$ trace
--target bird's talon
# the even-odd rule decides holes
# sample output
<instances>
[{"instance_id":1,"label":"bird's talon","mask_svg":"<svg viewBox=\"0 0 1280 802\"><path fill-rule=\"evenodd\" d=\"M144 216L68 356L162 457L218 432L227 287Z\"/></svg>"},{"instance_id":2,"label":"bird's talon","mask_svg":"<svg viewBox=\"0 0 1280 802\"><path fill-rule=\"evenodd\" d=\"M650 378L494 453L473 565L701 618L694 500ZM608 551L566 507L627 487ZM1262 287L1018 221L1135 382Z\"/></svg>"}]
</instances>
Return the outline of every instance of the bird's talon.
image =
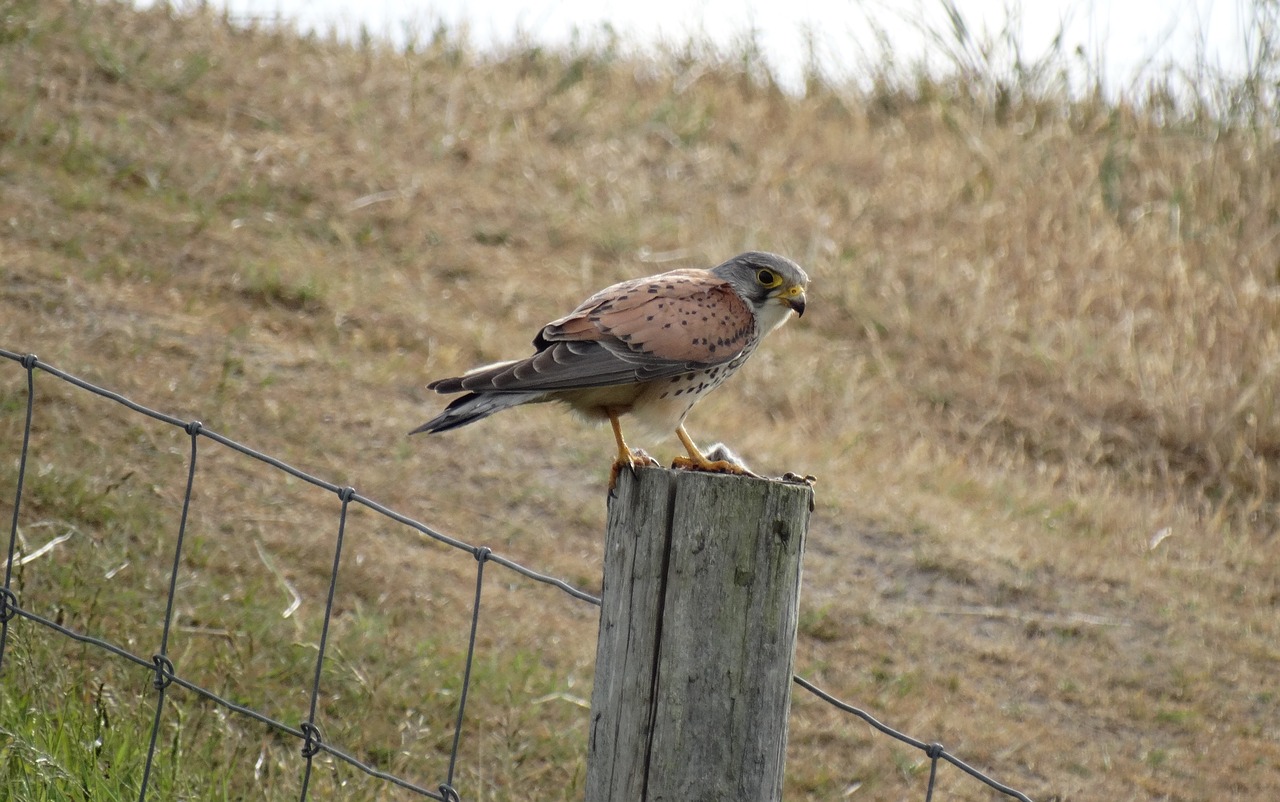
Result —
<instances>
[{"instance_id":1,"label":"bird's talon","mask_svg":"<svg viewBox=\"0 0 1280 802\"><path fill-rule=\"evenodd\" d=\"M608 488L610 494L615 490L619 474L623 468L627 469L634 477L638 468L651 467L661 467L660 463L641 449L629 449L624 457L621 453L611 466Z\"/></svg>"},{"instance_id":2,"label":"bird's talon","mask_svg":"<svg viewBox=\"0 0 1280 802\"><path fill-rule=\"evenodd\" d=\"M631 449L631 464L633 468L638 467L661 467L661 463L641 449Z\"/></svg>"},{"instance_id":3,"label":"bird's talon","mask_svg":"<svg viewBox=\"0 0 1280 802\"><path fill-rule=\"evenodd\" d=\"M709 460L698 461L688 457L676 457L672 464L672 469L714 473L721 473L760 478L758 475L743 467L734 463L722 460L713 461Z\"/></svg>"}]
</instances>

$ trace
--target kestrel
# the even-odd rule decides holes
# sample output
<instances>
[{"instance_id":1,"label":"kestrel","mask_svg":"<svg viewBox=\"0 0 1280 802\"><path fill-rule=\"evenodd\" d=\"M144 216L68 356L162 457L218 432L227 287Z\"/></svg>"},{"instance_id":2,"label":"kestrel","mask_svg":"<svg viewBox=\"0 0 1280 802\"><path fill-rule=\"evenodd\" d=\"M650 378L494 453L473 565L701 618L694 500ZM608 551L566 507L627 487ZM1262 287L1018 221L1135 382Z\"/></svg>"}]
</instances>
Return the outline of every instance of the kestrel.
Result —
<instances>
[{"instance_id":1,"label":"kestrel","mask_svg":"<svg viewBox=\"0 0 1280 802\"><path fill-rule=\"evenodd\" d=\"M689 455L675 460L673 467L717 472L750 473L732 462L710 460L700 452L684 428L684 419L697 401L732 375L751 355L765 335L805 309L808 277L801 267L785 257L763 252L746 252L712 269L681 269L615 284L594 294L567 315L544 326L532 342L537 352L525 359L500 362L476 368L461 376L433 381L427 387L443 394L465 392L436 417L411 432L441 432L462 426L508 408L529 403L559 400L587 418L610 421L618 448L610 485L620 468L657 463L641 451L630 449L623 436L619 416L631 415L645 428L676 433Z\"/></svg>"}]
</instances>

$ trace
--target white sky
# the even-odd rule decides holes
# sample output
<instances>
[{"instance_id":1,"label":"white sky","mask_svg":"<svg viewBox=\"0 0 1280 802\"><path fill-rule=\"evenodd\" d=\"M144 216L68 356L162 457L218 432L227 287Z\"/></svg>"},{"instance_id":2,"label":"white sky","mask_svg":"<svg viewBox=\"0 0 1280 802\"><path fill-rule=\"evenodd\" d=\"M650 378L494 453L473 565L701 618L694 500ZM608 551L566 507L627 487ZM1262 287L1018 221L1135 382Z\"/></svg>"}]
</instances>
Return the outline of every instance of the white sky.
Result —
<instances>
[{"instance_id":1,"label":"white sky","mask_svg":"<svg viewBox=\"0 0 1280 802\"><path fill-rule=\"evenodd\" d=\"M869 20L889 34L898 63L908 63L925 51L920 26L943 32L949 31L943 0L585 0L210 0L215 7L226 7L234 18L290 19L305 29L355 34L362 24L373 34L402 42L407 22L425 38L440 21L453 31L466 26L471 42L482 49L509 44L521 36L549 45L566 44L577 34L588 37L607 22L629 42L684 41L691 35L728 46L753 28L771 64L786 84L798 85L806 54L806 31L814 42L824 67L837 73L854 67L873 53ZM953 0L974 32L999 33L1013 8L1025 59L1044 53L1057 30L1065 30L1065 52L1082 51L1093 68L1101 64L1109 87L1127 87L1143 67L1207 65L1240 71L1247 47L1240 21L1254 0ZM149 6L156 0L134 0L138 5Z\"/></svg>"}]
</instances>

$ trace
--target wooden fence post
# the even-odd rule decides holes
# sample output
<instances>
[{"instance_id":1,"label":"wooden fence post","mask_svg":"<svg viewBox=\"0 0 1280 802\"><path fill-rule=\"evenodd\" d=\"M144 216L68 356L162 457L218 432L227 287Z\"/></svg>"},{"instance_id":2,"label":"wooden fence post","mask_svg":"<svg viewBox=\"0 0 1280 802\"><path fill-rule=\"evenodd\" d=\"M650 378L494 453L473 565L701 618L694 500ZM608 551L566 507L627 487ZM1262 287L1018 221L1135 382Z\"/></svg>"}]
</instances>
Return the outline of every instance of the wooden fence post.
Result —
<instances>
[{"instance_id":1,"label":"wooden fence post","mask_svg":"<svg viewBox=\"0 0 1280 802\"><path fill-rule=\"evenodd\" d=\"M732 476L648 468L621 474L609 506L602 606L592 701L586 788L586 802L656 802L663 800L710 802L775 802L780 799L795 648L801 560L813 495L809 486Z\"/></svg>"}]
</instances>

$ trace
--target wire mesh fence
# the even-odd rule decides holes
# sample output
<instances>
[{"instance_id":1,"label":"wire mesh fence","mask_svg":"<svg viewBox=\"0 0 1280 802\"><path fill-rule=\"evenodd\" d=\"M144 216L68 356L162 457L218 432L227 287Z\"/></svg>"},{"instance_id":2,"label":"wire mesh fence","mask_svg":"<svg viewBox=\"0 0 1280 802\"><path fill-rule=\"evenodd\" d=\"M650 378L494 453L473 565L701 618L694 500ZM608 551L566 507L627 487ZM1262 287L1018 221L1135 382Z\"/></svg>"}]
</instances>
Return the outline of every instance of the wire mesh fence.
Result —
<instances>
[{"instance_id":1,"label":"wire mesh fence","mask_svg":"<svg viewBox=\"0 0 1280 802\"><path fill-rule=\"evenodd\" d=\"M473 546L391 509L347 487L327 481L204 427L200 422L183 420L147 407L38 360L35 355L0 350L0 356L25 372L25 403L14 411L25 415L19 449L3 585L0 589L0 683L5 680L5 658L11 630L18 619L135 666L139 680L148 677L155 697L143 768L137 782L139 800L147 800L154 772L154 762L170 689L175 685L220 708L265 725L279 735L295 739L300 756L300 799L308 799L316 757L322 753L369 777L419 797L447 801L463 799L458 784L461 740L467 723L467 712L488 564L556 589L579 603L599 606L600 599L564 580L530 568L498 554L486 546ZM70 627L60 620L24 606L14 586L14 568L37 557L57 543L53 541L36 551L21 555L18 548L25 480L33 460L31 438L38 399L36 376L40 372L78 389L115 402L133 412L181 431L188 446L180 512L172 541L172 560L164 574L167 584L163 617L159 624L159 649L148 657L109 638ZM293 724L234 700L182 675L170 651L176 603L182 591L179 576L188 544L189 514L200 471L201 442L206 440L223 446L237 454L334 495L339 505L330 540L332 558L314 663L305 684L307 715ZM475 560L474 594L470 602L464 661L452 716L446 768L438 781L423 784L384 770L325 740L320 701L331 624L333 620L349 514L356 507L361 508ZM941 744L924 742L887 726L864 711L846 703L798 675L794 684L838 711L859 718L877 731L922 753L929 761L929 776L922 795L927 802L934 797L940 763L948 763L1002 795L1029 802L1028 796L995 780L945 750Z\"/></svg>"}]
</instances>

